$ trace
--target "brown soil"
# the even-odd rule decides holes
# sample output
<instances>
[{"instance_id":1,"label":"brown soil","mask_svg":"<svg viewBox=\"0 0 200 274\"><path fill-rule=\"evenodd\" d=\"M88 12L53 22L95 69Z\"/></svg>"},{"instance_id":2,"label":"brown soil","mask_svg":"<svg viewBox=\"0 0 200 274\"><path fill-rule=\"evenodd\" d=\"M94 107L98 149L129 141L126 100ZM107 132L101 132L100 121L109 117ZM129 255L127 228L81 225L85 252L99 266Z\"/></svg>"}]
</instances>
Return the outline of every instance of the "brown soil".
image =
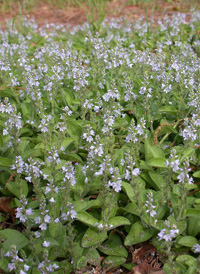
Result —
<instances>
[{"instance_id":1,"label":"brown soil","mask_svg":"<svg viewBox=\"0 0 200 274\"><path fill-rule=\"evenodd\" d=\"M137 19L142 16L149 18L153 16L155 20L163 17L166 15L171 15L178 12L187 12L189 18L191 13L187 11L189 11L192 5L190 0L190 5L188 5L188 1L184 0L177 0L171 1L172 3L162 0L152 0L151 3L141 4L143 2L139 0L137 5L131 4L134 1L128 0L113 0L108 2L106 6L106 18L114 18L125 17L130 20ZM86 21L86 17L83 9L77 6L67 6L61 9L56 6L51 5L44 2L46 1L39 1L39 4L32 8L28 10L22 9L21 14L31 18L33 17L36 21L39 26L43 25L48 22L51 23L59 23L64 25L69 24L72 26L84 23ZM5 23L8 18L12 18L15 16L19 16L20 14L19 8L17 4L10 6L5 10L3 5L0 0L0 23L4 29ZM200 4L196 5L196 9L200 8Z\"/></svg>"}]
</instances>

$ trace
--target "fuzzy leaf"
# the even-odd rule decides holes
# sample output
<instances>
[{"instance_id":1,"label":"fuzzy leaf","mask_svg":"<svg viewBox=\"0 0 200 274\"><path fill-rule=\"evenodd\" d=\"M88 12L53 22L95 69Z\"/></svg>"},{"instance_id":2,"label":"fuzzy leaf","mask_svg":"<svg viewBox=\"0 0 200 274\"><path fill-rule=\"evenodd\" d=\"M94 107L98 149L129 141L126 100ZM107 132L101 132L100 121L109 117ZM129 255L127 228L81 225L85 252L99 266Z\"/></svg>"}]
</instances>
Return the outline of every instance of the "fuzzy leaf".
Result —
<instances>
[{"instance_id":1,"label":"fuzzy leaf","mask_svg":"<svg viewBox=\"0 0 200 274\"><path fill-rule=\"evenodd\" d=\"M83 237L82 242L82 247L89 248L87 247L92 247L92 246L100 244L107 239L107 232L105 230L101 232L96 231L94 228L88 228Z\"/></svg>"},{"instance_id":2,"label":"fuzzy leaf","mask_svg":"<svg viewBox=\"0 0 200 274\"><path fill-rule=\"evenodd\" d=\"M49 231L52 237L56 239L57 240L62 240L62 243L65 237L65 228L60 222L56 223L52 221L51 221L49 225Z\"/></svg>"},{"instance_id":3,"label":"fuzzy leaf","mask_svg":"<svg viewBox=\"0 0 200 274\"><path fill-rule=\"evenodd\" d=\"M173 114L171 115L176 115L177 117L178 112L180 115L181 112L173 107L174 106L161 106L163 107L159 108L159 112Z\"/></svg>"},{"instance_id":4,"label":"fuzzy leaf","mask_svg":"<svg viewBox=\"0 0 200 274\"><path fill-rule=\"evenodd\" d=\"M0 269L4 271L4 272L8 272L8 261L5 259L0 259Z\"/></svg>"},{"instance_id":5,"label":"fuzzy leaf","mask_svg":"<svg viewBox=\"0 0 200 274\"><path fill-rule=\"evenodd\" d=\"M122 188L126 193L128 197L131 201L131 202L135 202L135 194L133 188L130 183L124 182L123 180L122 184Z\"/></svg>"},{"instance_id":6,"label":"fuzzy leaf","mask_svg":"<svg viewBox=\"0 0 200 274\"><path fill-rule=\"evenodd\" d=\"M194 264L196 261L197 260L193 257L189 255L179 255L176 259L177 262L185 264L189 266Z\"/></svg>"},{"instance_id":7,"label":"fuzzy leaf","mask_svg":"<svg viewBox=\"0 0 200 274\"><path fill-rule=\"evenodd\" d=\"M72 138L77 142L78 142L82 134L82 128L74 123L75 122L68 122L66 128L67 132L70 136Z\"/></svg>"},{"instance_id":8,"label":"fuzzy leaf","mask_svg":"<svg viewBox=\"0 0 200 274\"><path fill-rule=\"evenodd\" d=\"M74 142L75 141L71 138L65 138L64 141L63 141L61 146L65 149L67 149L68 146Z\"/></svg>"},{"instance_id":9,"label":"fuzzy leaf","mask_svg":"<svg viewBox=\"0 0 200 274\"><path fill-rule=\"evenodd\" d=\"M122 264L126 262L126 258L119 256L111 256L113 255L109 256L104 260L103 265L104 268L114 268L121 265Z\"/></svg>"},{"instance_id":10,"label":"fuzzy leaf","mask_svg":"<svg viewBox=\"0 0 200 274\"><path fill-rule=\"evenodd\" d=\"M10 250L11 246L14 245L18 248L16 249L19 250L26 246L28 244L28 240L23 234L16 230L12 229L5 229L1 231L0 232L0 237L4 238L5 240L3 244L3 248L6 250Z\"/></svg>"},{"instance_id":11,"label":"fuzzy leaf","mask_svg":"<svg viewBox=\"0 0 200 274\"><path fill-rule=\"evenodd\" d=\"M85 201L74 201L73 203L74 209L77 213L81 211L86 210L89 208L95 207L97 208L101 207L101 203L100 199L93 199L95 200Z\"/></svg>"},{"instance_id":12,"label":"fuzzy leaf","mask_svg":"<svg viewBox=\"0 0 200 274\"><path fill-rule=\"evenodd\" d=\"M183 245L181 246L192 247L196 244L199 243L197 239L195 237L191 236L183 236L185 237L181 237L178 242L178 244Z\"/></svg>"},{"instance_id":13,"label":"fuzzy leaf","mask_svg":"<svg viewBox=\"0 0 200 274\"><path fill-rule=\"evenodd\" d=\"M76 219L82 222L87 225L92 226L94 226L95 223L98 223L98 220L88 213L86 212L80 212L76 215Z\"/></svg>"},{"instance_id":14,"label":"fuzzy leaf","mask_svg":"<svg viewBox=\"0 0 200 274\"><path fill-rule=\"evenodd\" d=\"M199 233L200 229L200 219L193 216L189 216L188 219L188 232L189 236L194 236L194 237Z\"/></svg>"},{"instance_id":15,"label":"fuzzy leaf","mask_svg":"<svg viewBox=\"0 0 200 274\"><path fill-rule=\"evenodd\" d=\"M1 135L0 138L0 147L3 147L3 139Z\"/></svg>"},{"instance_id":16,"label":"fuzzy leaf","mask_svg":"<svg viewBox=\"0 0 200 274\"><path fill-rule=\"evenodd\" d=\"M0 158L0 166L5 167L10 167L12 165L13 161L11 158L1 157Z\"/></svg>"},{"instance_id":17,"label":"fuzzy leaf","mask_svg":"<svg viewBox=\"0 0 200 274\"><path fill-rule=\"evenodd\" d=\"M127 249L123 246L120 236L117 234L110 234L109 237L109 239L104 243L99 246L98 249L102 252L107 255L111 255L118 256L127 257L128 255Z\"/></svg>"},{"instance_id":18,"label":"fuzzy leaf","mask_svg":"<svg viewBox=\"0 0 200 274\"><path fill-rule=\"evenodd\" d=\"M147 138L145 141L145 160L148 161L153 158L165 158L164 152L159 148L155 146L151 145L151 144Z\"/></svg>"},{"instance_id":19,"label":"fuzzy leaf","mask_svg":"<svg viewBox=\"0 0 200 274\"><path fill-rule=\"evenodd\" d=\"M20 199L22 193L25 197L28 195L28 185L26 181L21 179L19 183L18 181L17 183L13 181L12 182L8 182L6 185L9 191L13 194L18 198Z\"/></svg>"},{"instance_id":20,"label":"fuzzy leaf","mask_svg":"<svg viewBox=\"0 0 200 274\"><path fill-rule=\"evenodd\" d=\"M86 258L87 256L87 262L92 265L96 266L100 266L101 264L101 258L99 252L98 253L97 249L91 248L88 252Z\"/></svg>"},{"instance_id":21,"label":"fuzzy leaf","mask_svg":"<svg viewBox=\"0 0 200 274\"><path fill-rule=\"evenodd\" d=\"M163 188L163 186L164 188L166 184L162 175L156 172L150 171L149 170L149 175L155 184L156 191L157 190L159 190Z\"/></svg>"},{"instance_id":22,"label":"fuzzy leaf","mask_svg":"<svg viewBox=\"0 0 200 274\"><path fill-rule=\"evenodd\" d=\"M151 238L154 234L155 233L155 229L145 229L142 225L140 221L137 222L133 224L129 233L125 239L125 240L124 244L128 246L136 244L142 242L146 241Z\"/></svg>"},{"instance_id":23,"label":"fuzzy leaf","mask_svg":"<svg viewBox=\"0 0 200 274\"><path fill-rule=\"evenodd\" d=\"M190 208L186 210L184 216L194 216L195 217L200 218L200 209L192 208Z\"/></svg>"},{"instance_id":24,"label":"fuzzy leaf","mask_svg":"<svg viewBox=\"0 0 200 274\"><path fill-rule=\"evenodd\" d=\"M72 153L68 153L62 154L61 153L60 158L68 161L73 161L82 163L83 161L81 157L76 153L70 152Z\"/></svg>"},{"instance_id":25,"label":"fuzzy leaf","mask_svg":"<svg viewBox=\"0 0 200 274\"><path fill-rule=\"evenodd\" d=\"M193 175L195 178L200 178L200 171L196 171L198 172L194 172Z\"/></svg>"},{"instance_id":26,"label":"fuzzy leaf","mask_svg":"<svg viewBox=\"0 0 200 274\"><path fill-rule=\"evenodd\" d=\"M148 159L147 164L150 166L157 167L161 167L166 168L166 160L163 158L154 158L149 160Z\"/></svg>"},{"instance_id":27,"label":"fuzzy leaf","mask_svg":"<svg viewBox=\"0 0 200 274\"><path fill-rule=\"evenodd\" d=\"M33 158L35 157L39 158L43 158L44 156L43 149L39 148L34 148L36 149L31 149L27 151L22 154L22 158L25 162L28 158L32 157Z\"/></svg>"},{"instance_id":28,"label":"fuzzy leaf","mask_svg":"<svg viewBox=\"0 0 200 274\"><path fill-rule=\"evenodd\" d=\"M128 203L127 205L124 209L125 211L133 214L137 216L140 216L140 211L139 213L138 205L134 202L132 203Z\"/></svg>"},{"instance_id":29,"label":"fuzzy leaf","mask_svg":"<svg viewBox=\"0 0 200 274\"><path fill-rule=\"evenodd\" d=\"M114 229L114 228L124 225L129 225L131 224L129 220L126 218L121 216L117 216L112 218L108 221L108 226L110 226L110 228L106 230Z\"/></svg>"}]
</instances>

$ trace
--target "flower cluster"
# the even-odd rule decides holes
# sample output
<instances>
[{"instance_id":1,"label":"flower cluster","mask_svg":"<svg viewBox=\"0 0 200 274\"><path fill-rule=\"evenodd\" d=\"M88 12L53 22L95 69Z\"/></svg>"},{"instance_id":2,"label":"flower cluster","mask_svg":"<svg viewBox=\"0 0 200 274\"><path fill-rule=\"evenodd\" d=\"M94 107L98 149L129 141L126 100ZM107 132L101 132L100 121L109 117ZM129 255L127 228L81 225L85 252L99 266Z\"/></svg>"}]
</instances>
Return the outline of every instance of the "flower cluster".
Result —
<instances>
[{"instance_id":1,"label":"flower cluster","mask_svg":"<svg viewBox=\"0 0 200 274\"><path fill-rule=\"evenodd\" d=\"M131 123L128 131L128 135L126 137L126 142L128 143L133 142L131 143L136 143L140 141L142 138L146 138L146 132L145 134L146 126L145 128L146 120L145 122L144 118L141 118L139 122L136 127L134 119L131 120Z\"/></svg>"},{"instance_id":2,"label":"flower cluster","mask_svg":"<svg viewBox=\"0 0 200 274\"><path fill-rule=\"evenodd\" d=\"M171 242L173 238L177 237L179 233L179 230L175 224L174 223L171 228L171 225L168 223L170 222L165 222L165 224L166 228L162 229L158 234L158 236L157 234L159 240L165 240L167 242Z\"/></svg>"},{"instance_id":3,"label":"flower cluster","mask_svg":"<svg viewBox=\"0 0 200 274\"><path fill-rule=\"evenodd\" d=\"M9 263L8 264L8 268L10 272L14 270L19 270L19 274L27 274L30 267L30 266L25 263L23 259L19 257L17 247L15 246L11 246L11 251L9 251L3 256L11 258L11 262Z\"/></svg>"}]
</instances>

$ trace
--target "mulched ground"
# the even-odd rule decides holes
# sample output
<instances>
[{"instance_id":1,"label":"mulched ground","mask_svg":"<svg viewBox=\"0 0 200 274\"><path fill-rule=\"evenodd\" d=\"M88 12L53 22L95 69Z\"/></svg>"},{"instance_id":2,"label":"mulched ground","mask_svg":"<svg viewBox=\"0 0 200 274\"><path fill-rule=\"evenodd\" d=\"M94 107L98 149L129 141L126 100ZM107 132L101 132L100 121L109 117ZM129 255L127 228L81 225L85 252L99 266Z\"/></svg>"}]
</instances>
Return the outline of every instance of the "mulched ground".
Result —
<instances>
[{"instance_id":1,"label":"mulched ground","mask_svg":"<svg viewBox=\"0 0 200 274\"><path fill-rule=\"evenodd\" d=\"M5 27L5 23L8 18L11 19L15 16L20 16L20 14L26 15L29 18L34 18L39 26L43 25L48 22L55 23L59 23L64 25L69 24L73 26L84 23L86 21L86 17L83 9L77 6L66 6L61 9L57 6L47 4L43 1L39 1L38 5L35 6L26 10L22 8L19 12L19 7L17 3L11 6L6 9L0 1L0 23L4 29ZM152 3L146 3L145 5L141 3L143 1L137 1L141 4L135 5L130 3L134 1L128 0L113 0L108 2L106 8L106 18L114 18L125 17L132 21L132 19L136 20L142 16L149 18L153 15L155 21L160 18L162 18L167 15L170 16L175 13L180 12L186 12L189 20L191 12L188 12L192 6L188 6L188 2L180 0L170 1L174 3L169 3L163 0L152 1ZM200 2L199 7L200 9Z\"/></svg>"}]
</instances>

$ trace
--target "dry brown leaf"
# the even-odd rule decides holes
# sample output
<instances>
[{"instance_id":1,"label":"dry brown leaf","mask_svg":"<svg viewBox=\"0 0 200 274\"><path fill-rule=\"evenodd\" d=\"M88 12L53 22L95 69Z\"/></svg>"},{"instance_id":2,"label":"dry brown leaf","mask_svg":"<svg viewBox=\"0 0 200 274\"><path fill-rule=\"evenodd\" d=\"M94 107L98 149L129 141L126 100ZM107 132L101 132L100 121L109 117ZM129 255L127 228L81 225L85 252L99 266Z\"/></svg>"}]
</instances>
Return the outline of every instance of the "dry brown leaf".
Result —
<instances>
[{"instance_id":1,"label":"dry brown leaf","mask_svg":"<svg viewBox=\"0 0 200 274\"><path fill-rule=\"evenodd\" d=\"M149 274L165 274L164 271L165 270L160 270L158 271L152 272Z\"/></svg>"},{"instance_id":2,"label":"dry brown leaf","mask_svg":"<svg viewBox=\"0 0 200 274\"><path fill-rule=\"evenodd\" d=\"M154 253L154 255L156 251L156 247L153 245L149 243L144 243L143 246L138 249L135 250L133 256L133 263L139 264L145 260L145 257L146 255Z\"/></svg>"},{"instance_id":3,"label":"dry brown leaf","mask_svg":"<svg viewBox=\"0 0 200 274\"><path fill-rule=\"evenodd\" d=\"M149 274L150 269L150 265L145 262L144 262L139 265L133 268L133 269L132 273L137 274Z\"/></svg>"},{"instance_id":4,"label":"dry brown leaf","mask_svg":"<svg viewBox=\"0 0 200 274\"><path fill-rule=\"evenodd\" d=\"M16 214L15 213L15 208L11 208L10 205L10 204L12 200L12 198L6 197L0 197L0 211L3 212L7 212L12 215Z\"/></svg>"}]
</instances>

